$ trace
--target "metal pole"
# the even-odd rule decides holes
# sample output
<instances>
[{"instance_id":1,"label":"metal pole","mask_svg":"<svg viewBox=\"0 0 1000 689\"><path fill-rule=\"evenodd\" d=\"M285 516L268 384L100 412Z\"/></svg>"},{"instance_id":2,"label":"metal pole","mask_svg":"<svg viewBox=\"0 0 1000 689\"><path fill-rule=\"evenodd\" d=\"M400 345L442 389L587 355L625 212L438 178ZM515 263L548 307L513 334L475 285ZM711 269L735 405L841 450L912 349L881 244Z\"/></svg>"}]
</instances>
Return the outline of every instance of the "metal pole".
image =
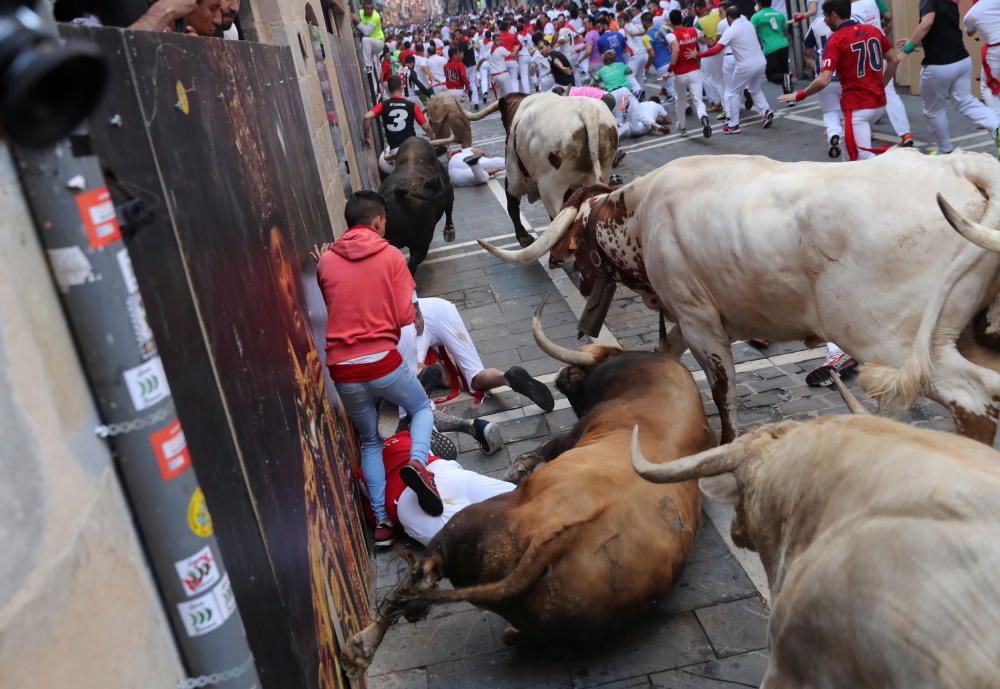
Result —
<instances>
[{"instance_id":1,"label":"metal pole","mask_svg":"<svg viewBox=\"0 0 1000 689\"><path fill-rule=\"evenodd\" d=\"M89 136L74 136L48 151L16 150L21 182L49 261L74 338L105 425L94 431L109 440L117 460L117 467L186 667L193 676L178 683L181 689L221 685L226 689L252 689L260 686L229 581L173 403L121 233L134 229L138 201L131 201L132 228L119 221L97 159L89 151Z\"/></svg>"}]
</instances>

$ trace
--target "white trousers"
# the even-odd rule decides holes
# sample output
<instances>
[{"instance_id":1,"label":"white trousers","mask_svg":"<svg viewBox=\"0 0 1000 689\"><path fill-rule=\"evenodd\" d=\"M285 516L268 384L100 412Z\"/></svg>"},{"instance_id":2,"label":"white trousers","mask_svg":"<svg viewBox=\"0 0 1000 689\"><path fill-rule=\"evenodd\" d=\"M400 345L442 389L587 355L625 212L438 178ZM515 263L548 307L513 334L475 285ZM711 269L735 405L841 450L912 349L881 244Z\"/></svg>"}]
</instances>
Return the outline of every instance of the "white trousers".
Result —
<instances>
[{"instance_id":1,"label":"white trousers","mask_svg":"<svg viewBox=\"0 0 1000 689\"><path fill-rule=\"evenodd\" d=\"M762 114L771 108L762 89L762 85L766 63L762 62L753 64L748 64L736 62L733 70L732 79L726 94L727 111L729 126L733 127L739 125L741 107L744 89L750 92L756 110Z\"/></svg>"},{"instance_id":2,"label":"white trousers","mask_svg":"<svg viewBox=\"0 0 1000 689\"><path fill-rule=\"evenodd\" d=\"M407 487L401 494L397 504L397 515L400 523L407 534L424 545L428 544L453 516L466 507L514 490L514 484L464 469L458 462L441 459L429 463L428 468L434 475L436 485L444 505L444 512L435 518L423 511L413 490Z\"/></svg>"},{"instance_id":3,"label":"white trousers","mask_svg":"<svg viewBox=\"0 0 1000 689\"><path fill-rule=\"evenodd\" d=\"M364 66L373 68L377 79L381 74L380 58L384 45L384 41L364 36L361 40Z\"/></svg>"},{"instance_id":4,"label":"white trousers","mask_svg":"<svg viewBox=\"0 0 1000 689\"><path fill-rule=\"evenodd\" d=\"M872 125L887 112L885 107L870 109L864 109L851 111L850 121L847 123L845 113L845 140L847 155L850 160L861 160L874 158L876 153L869 150L872 146Z\"/></svg>"},{"instance_id":5,"label":"white trousers","mask_svg":"<svg viewBox=\"0 0 1000 689\"><path fill-rule=\"evenodd\" d=\"M386 174L390 174L394 171L395 167L394 161L389 161L385 159L386 154L395 152L397 149L386 148L379 156L378 163L380 170Z\"/></svg>"},{"instance_id":6,"label":"white trousers","mask_svg":"<svg viewBox=\"0 0 1000 689\"><path fill-rule=\"evenodd\" d=\"M946 65L927 65L922 68L920 84L924 115L927 119L931 130L936 139L939 153L950 153L953 149L945 107L947 100L951 99L961 114L986 129L995 136L1000 119L998 115L971 94L972 62L970 56L962 60Z\"/></svg>"},{"instance_id":7,"label":"white trousers","mask_svg":"<svg viewBox=\"0 0 1000 689\"><path fill-rule=\"evenodd\" d=\"M493 84L497 99L516 91L509 73L503 72L492 76Z\"/></svg>"},{"instance_id":8,"label":"white trousers","mask_svg":"<svg viewBox=\"0 0 1000 689\"><path fill-rule=\"evenodd\" d=\"M686 129L686 111L688 104L688 95L690 97L697 120L708 114L702 98L702 73L699 69L685 74L675 75L674 79L676 91L675 110L678 126Z\"/></svg>"},{"instance_id":9,"label":"white trousers","mask_svg":"<svg viewBox=\"0 0 1000 689\"><path fill-rule=\"evenodd\" d=\"M640 91L643 87L645 76L645 70L648 59L648 54L644 51L634 55L628 60L628 65L632 72L629 76L631 87L634 93Z\"/></svg>"},{"instance_id":10,"label":"white trousers","mask_svg":"<svg viewBox=\"0 0 1000 689\"><path fill-rule=\"evenodd\" d=\"M887 100L886 111L889 117L891 124L897 135L901 137L903 134L910 133L910 126L904 106L894 87L894 80L890 80L885 86L886 100Z\"/></svg>"},{"instance_id":11,"label":"white trousers","mask_svg":"<svg viewBox=\"0 0 1000 689\"><path fill-rule=\"evenodd\" d=\"M532 92L531 86L532 80L529 71L531 57L522 50L518 57L517 66L518 64L518 78L520 90L527 93Z\"/></svg>"},{"instance_id":12,"label":"white trousers","mask_svg":"<svg viewBox=\"0 0 1000 689\"><path fill-rule=\"evenodd\" d=\"M469 81L471 96L472 105L478 105L480 101L479 90L479 86L475 68L467 66L467 76Z\"/></svg>"},{"instance_id":13,"label":"white trousers","mask_svg":"<svg viewBox=\"0 0 1000 689\"><path fill-rule=\"evenodd\" d=\"M511 92L522 91L527 92L526 87L522 88L519 82L518 69L518 60L507 60L505 63L506 68L511 84Z\"/></svg>"},{"instance_id":14,"label":"white trousers","mask_svg":"<svg viewBox=\"0 0 1000 689\"><path fill-rule=\"evenodd\" d=\"M538 92L544 92L551 91L555 84L555 79L551 74L543 76L538 79Z\"/></svg>"},{"instance_id":15,"label":"white trousers","mask_svg":"<svg viewBox=\"0 0 1000 689\"><path fill-rule=\"evenodd\" d=\"M728 116L729 105L727 99L730 86L732 82L736 62L732 54L723 54L722 73L722 99L721 103Z\"/></svg>"},{"instance_id":16,"label":"white trousers","mask_svg":"<svg viewBox=\"0 0 1000 689\"><path fill-rule=\"evenodd\" d=\"M480 88L485 100L490 88L491 83L490 80L490 69L488 63L484 61L478 71L478 80L480 84Z\"/></svg>"},{"instance_id":17,"label":"white trousers","mask_svg":"<svg viewBox=\"0 0 1000 689\"><path fill-rule=\"evenodd\" d=\"M505 169L505 158L501 157L493 158L482 157L475 165L470 166L463 161L460 152L450 160L448 166L449 177L454 187L465 187L481 185L488 183L489 179L488 169Z\"/></svg>"},{"instance_id":18,"label":"white trousers","mask_svg":"<svg viewBox=\"0 0 1000 689\"><path fill-rule=\"evenodd\" d=\"M615 115L618 126L620 138L630 136L642 136L643 128L638 98L626 87L622 87L610 93L615 99ZM621 108L624 103L625 109Z\"/></svg>"},{"instance_id":19,"label":"white trousers","mask_svg":"<svg viewBox=\"0 0 1000 689\"><path fill-rule=\"evenodd\" d=\"M818 98L826 131L827 142L835 135L843 139L844 132L843 127L843 114L840 107L841 85L839 81L831 81L828 86L818 93Z\"/></svg>"},{"instance_id":20,"label":"white trousers","mask_svg":"<svg viewBox=\"0 0 1000 689\"><path fill-rule=\"evenodd\" d=\"M706 98L711 102L721 104L724 92L724 88L722 79L723 59L722 55L718 54L710 57L701 59L700 64L701 70L703 77L703 84Z\"/></svg>"},{"instance_id":21,"label":"white trousers","mask_svg":"<svg viewBox=\"0 0 1000 689\"><path fill-rule=\"evenodd\" d=\"M466 92L462 89L447 89L449 93L453 95L458 102L460 106L465 107L468 103Z\"/></svg>"}]
</instances>

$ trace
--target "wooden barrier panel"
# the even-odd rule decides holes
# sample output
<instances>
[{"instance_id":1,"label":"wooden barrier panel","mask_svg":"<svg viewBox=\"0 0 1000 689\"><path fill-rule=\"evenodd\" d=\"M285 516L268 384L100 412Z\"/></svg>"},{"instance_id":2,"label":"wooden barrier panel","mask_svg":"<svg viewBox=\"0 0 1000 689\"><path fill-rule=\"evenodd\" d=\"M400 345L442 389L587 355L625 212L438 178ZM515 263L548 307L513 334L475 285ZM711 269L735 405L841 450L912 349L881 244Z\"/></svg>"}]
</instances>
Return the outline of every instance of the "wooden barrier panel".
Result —
<instances>
[{"instance_id":1,"label":"wooden barrier panel","mask_svg":"<svg viewBox=\"0 0 1000 689\"><path fill-rule=\"evenodd\" d=\"M371 609L371 560L358 511L358 453L353 431L328 381L321 350L326 313L308 252L314 243L333 240L289 48L156 33L64 27L63 32L98 42L112 61L113 76L104 100L91 119L92 145L108 169L117 203L132 196L153 213L129 240L129 249L199 479L204 490L264 687L323 689L349 686L336 661L340 642L366 625Z\"/></svg>"}]
</instances>

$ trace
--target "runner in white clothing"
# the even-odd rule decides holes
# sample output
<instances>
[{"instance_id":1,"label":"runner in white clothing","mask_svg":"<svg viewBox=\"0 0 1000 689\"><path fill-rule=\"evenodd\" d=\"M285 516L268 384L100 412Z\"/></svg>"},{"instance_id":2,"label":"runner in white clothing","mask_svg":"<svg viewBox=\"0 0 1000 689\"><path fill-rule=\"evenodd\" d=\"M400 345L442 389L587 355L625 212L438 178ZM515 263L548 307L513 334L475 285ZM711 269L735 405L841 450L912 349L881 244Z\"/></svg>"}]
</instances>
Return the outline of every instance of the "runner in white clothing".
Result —
<instances>
[{"instance_id":1,"label":"runner in white clothing","mask_svg":"<svg viewBox=\"0 0 1000 689\"><path fill-rule=\"evenodd\" d=\"M448 167L449 177L454 187L465 187L486 184L491 175L505 170L505 157L490 157L481 149L470 147L453 152L449 158Z\"/></svg>"},{"instance_id":2,"label":"runner in white clothing","mask_svg":"<svg viewBox=\"0 0 1000 689\"><path fill-rule=\"evenodd\" d=\"M830 84L817 94L822 112L828 146L828 154L830 158L837 158L842 156L840 145L844 133L843 126L843 114L840 106L841 88L839 77L834 74ZM814 51L816 65L822 64L822 54L831 35L832 31L826 22L825 17L821 14L812 22L803 42L803 48Z\"/></svg>"},{"instance_id":3,"label":"runner in white clothing","mask_svg":"<svg viewBox=\"0 0 1000 689\"><path fill-rule=\"evenodd\" d=\"M431 76L431 82L430 86L434 93L441 93L448 90L445 84L446 80L444 67L447 62L447 58L436 52L427 58L427 68Z\"/></svg>"},{"instance_id":4,"label":"runner in white clothing","mask_svg":"<svg viewBox=\"0 0 1000 689\"><path fill-rule=\"evenodd\" d=\"M886 104L886 113L894 130L900 138L900 146L908 147L913 145L913 138L904 105L895 90L894 79L885 84ZM881 13L875 0L852 0L852 18L860 23L871 25L877 28L884 33Z\"/></svg>"},{"instance_id":5,"label":"runner in white clothing","mask_svg":"<svg viewBox=\"0 0 1000 689\"><path fill-rule=\"evenodd\" d=\"M498 99L509 93L514 92L515 88L509 72L507 68L508 63L507 58L511 53L498 43L494 43L488 58L489 72L492 83L496 96Z\"/></svg>"},{"instance_id":6,"label":"runner in white clothing","mask_svg":"<svg viewBox=\"0 0 1000 689\"><path fill-rule=\"evenodd\" d=\"M983 71L981 81L981 90L985 103L996 112L1000 113L1000 56L1000 0L979 0L964 15L964 28L970 37L979 32L982 36L982 57Z\"/></svg>"},{"instance_id":7,"label":"runner in white clothing","mask_svg":"<svg viewBox=\"0 0 1000 689\"><path fill-rule=\"evenodd\" d=\"M710 57L728 48L732 49L734 60L732 80L728 85L725 97L726 110L729 120L723 129L723 134L737 134L741 131L739 122L743 89L749 91L755 108L763 115L762 128L769 128L773 122L774 114L762 89L766 61L754 27L746 17L742 15L737 7L731 5L727 10L729 25L714 47L700 53L694 48L689 49L684 57L695 58Z\"/></svg>"},{"instance_id":8,"label":"runner in white clothing","mask_svg":"<svg viewBox=\"0 0 1000 689\"><path fill-rule=\"evenodd\" d=\"M631 70L630 81L632 90L638 97L643 87L645 71L649 56L645 41L646 29L643 25L640 13L635 15L624 27L624 33L626 37L626 44L631 54L628 60L628 65Z\"/></svg>"}]
</instances>

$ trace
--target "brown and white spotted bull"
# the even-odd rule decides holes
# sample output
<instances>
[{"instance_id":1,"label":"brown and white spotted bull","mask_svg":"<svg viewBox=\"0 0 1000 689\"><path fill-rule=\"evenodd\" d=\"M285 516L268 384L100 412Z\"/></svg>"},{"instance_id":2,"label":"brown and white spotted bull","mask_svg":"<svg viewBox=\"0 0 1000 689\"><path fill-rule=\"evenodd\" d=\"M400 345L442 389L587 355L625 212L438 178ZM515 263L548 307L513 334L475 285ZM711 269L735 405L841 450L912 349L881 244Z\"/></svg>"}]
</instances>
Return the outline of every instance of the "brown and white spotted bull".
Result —
<instances>
[{"instance_id":1,"label":"brown and white spotted bull","mask_svg":"<svg viewBox=\"0 0 1000 689\"><path fill-rule=\"evenodd\" d=\"M693 378L686 368L670 355L648 352L622 352L618 348L589 345L578 351L557 346L544 335L537 314L532 327L542 350L569 363L558 375L557 387L567 395L581 419L566 436L549 441L519 463L520 469L543 460L554 460L524 477L513 491L464 508L428 543L425 556L411 568L409 576L380 604L377 621L349 641L343 660L356 671L366 668L389 626L400 616L419 619L433 603L465 600L502 616L513 626L504 639L575 641L592 639L609 633L643 613L668 592L685 567L700 520L700 496L695 482L658 487L638 477L629 467L630 432L636 420L643 424L645 450L665 460L705 450L714 444ZM442 577L450 580L455 590L432 590Z\"/></svg>"},{"instance_id":2,"label":"brown and white spotted bull","mask_svg":"<svg viewBox=\"0 0 1000 689\"><path fill-rule=\"evenodd\" d=\"M498 102L506 137L506 166L505 187L508 213L514 225L516 237L522 246L528 246L533 241L520 220L520 197L525 195L532 204L540 198L551 219L560 210L569 190L582 186L606 182L612 168L618 144L618 134L615 118L602 100L583 97L567 97L549 93L526 94L514 93L500 98Z\"/></svg>"},{"instance_id":3,"label":"brown and white spotted bull","mask_svg":"<svg viewBox=\"0 0 1000 689\"><path fill-rule=\"evenodd\" d=\"M467 148L473 146L471 122L479 121L496 111L498 107L498 101L494 102L477 112L470 112L464 109L456 98L449 92L442 92L432 96L427 105L427 116L436 135L440 137L446 137L454 135L455 141L461 144L462 148Z\"/></svg>"},{"instance_id":4,"label":"brown and white spotted bull","mask_svg":"<svg viewBox=\"0 0 1000 689\"><path fill-rule=\"evenodd\" d=\"M866 393L885 406L909 407L920 393L950 408L960 433L991 444L1000 412L1000 348L995 338L982 338L974 325L978 313L989 321L1000 290L1000 256L965 241L952 230L934 199L939 191L969 218L989 226L1000 226L1000 166L992 156L967 152L937 158L902 149L865 161L842 164L780 162L757 156L726 155L681 157L619 189L597 186L577 191L533 246L515 252L482 245L509 262L532 262L549 250L556 260L574 255L583 276L581 291L600 300L612 296L615 282L632 288L676 326L667 341L672 353L682 353L686 345L704 369L720 413L724 443L735 438L736 384L730 342L750 337L836 343L865 365L860 381ZM716 181L722 178L743 180L720 196ZM899 182L906 193L887 193L887 184Z\"/></svg>"},{"instance_id":5,"label":"brown and white spotted bull","mask_svg":"<svg viewBox=\"0 0 1000 689\"><path fill-rule=\"evenodd\" d=\"M656 483L701 479L701 489L712 499L736 505L731 535L735 544L759 553L773 598L768 630L770 661L761 689L997 689L1000 685L1000 540L1000 453L980 443L942 432L918 429L880 417L834 415L803 423L789 421L763 426L727 445L667 464L647 463L639 444L645 429L637 428L632 453L635 470Z\"/></svg>"}]
</instances>

